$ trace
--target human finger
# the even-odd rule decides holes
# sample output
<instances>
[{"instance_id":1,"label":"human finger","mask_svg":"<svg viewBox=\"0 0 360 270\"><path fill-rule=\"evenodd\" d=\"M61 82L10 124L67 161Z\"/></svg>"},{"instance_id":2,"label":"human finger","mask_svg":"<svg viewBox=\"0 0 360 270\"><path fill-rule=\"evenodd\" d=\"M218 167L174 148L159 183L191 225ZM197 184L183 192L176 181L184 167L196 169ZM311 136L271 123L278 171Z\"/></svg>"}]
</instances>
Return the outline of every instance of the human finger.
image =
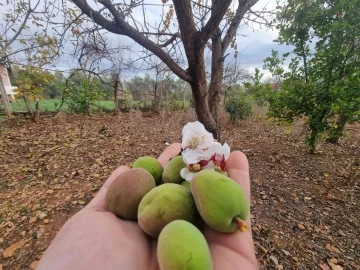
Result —
<instances>
[{"instance_id":1,"label":"human finger","mask_svg":"<svg viewBox=\"0 0 360 270\"><path fill-rule=\"evenodd\" d=\"M243 189L248 199L250 200L250 185L249 166L248 161L244 153L243 153L239 151L235 151L230 154L230 156L226 162L226 169L228 173L230 178L231 178L239 184Z\"/></svg>"},{"instance_id":2,"label":"human finger","mask_svg":"<svg viewBox=\"0 0 360 270\"><path fill-rule=\"evenodd\" d=\"M164 168L170 160L172 158L176 156L180 153L181 149L181 144L179 143L173 143L165 149L159 157L158 160L162 165Z\"/></svg>"}]
</instances>

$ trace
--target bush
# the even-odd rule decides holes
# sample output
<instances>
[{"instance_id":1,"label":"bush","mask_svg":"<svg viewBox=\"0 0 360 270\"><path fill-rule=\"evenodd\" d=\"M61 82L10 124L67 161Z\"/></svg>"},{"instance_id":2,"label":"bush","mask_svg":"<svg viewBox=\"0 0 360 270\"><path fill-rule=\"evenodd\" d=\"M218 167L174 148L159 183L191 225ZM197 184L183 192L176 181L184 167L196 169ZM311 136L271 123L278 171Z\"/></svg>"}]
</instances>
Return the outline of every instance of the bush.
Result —
<instances>
[{"instance_id":1,"label":"bush","mask_svg":"<svg viewBox=\"0 0 360 270\"><path fill-rule=\"evenodd\" d=\"M165 101L165 105L164 103L165 108L171 111L175 111L183 109L182 108L182 102L175 100L171 100L169 101Z\"/></svg>"},{"instance_id":2,"label":"bush","mask_svg":"<svg viewBox=\"0 0 360 270\"><path fill-rule=\"evenodd\" d=\"M130 100L126 99L119 99L118 102L118 107L119 111L124 112L129 112L132 108L132 104Z\"/></svg>"},{"instance_id":3,"label":"bush","mask_svg":"<svg viewBox=\"0 0 360 270\"><path fill-rule=\"evenodd\" d=\"M252 115L252 107L250 102L248 98L242 89L238 88L237 89L235 88L230 91L225 102L225 110L229 113L231 122L234 123L238 120L242 120Z\"/></svg>"},{"instance_id":4,"label":"bush","mask_svg":"<svg viewBox=\"0 0 360 270\"><path fill-rule=\"evenodd\" d=\"M78 114L85 113L89 113L91 108L91 105L99 98L100 94L99 88L95 85L90 84L88 81L84 80L80 85L74 86L71 90L70 95L67 97L66 102L68 106L68 110L73 113Z\"/></svg>"}]
</instances>

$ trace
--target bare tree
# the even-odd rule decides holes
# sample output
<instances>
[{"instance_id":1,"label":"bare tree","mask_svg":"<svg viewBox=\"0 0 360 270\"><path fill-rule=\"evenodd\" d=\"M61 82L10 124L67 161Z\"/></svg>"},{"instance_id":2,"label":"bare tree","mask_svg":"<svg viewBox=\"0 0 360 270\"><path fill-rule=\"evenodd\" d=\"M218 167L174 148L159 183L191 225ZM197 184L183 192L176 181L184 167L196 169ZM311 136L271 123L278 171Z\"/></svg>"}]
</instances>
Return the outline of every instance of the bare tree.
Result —
<instances>
[{"instance_id":1,"label":"bare tree","mask_svg":"<svg viewBox=\"0 0 360 270\"><path fill-rule=\"evenodd\" d=\"M0 23L0 64L4 64L8 70L10 77L12 77L11 64L18 63L17 58L22 58L23 62L32 63L39 67L47 64L54 60L58 55L58 44L57 39L52 36L49 30L50 18L55 17L58 10L58 3L54 0L35 1L27 0L6 0L0 4L0 8L4 11L3 18ZM1 94L4 104L8 104L7 95L3 93ZM27 102L25 94L23 97L26 103ZM11 114L7 108L7 115Z\"/></svg>"},{"instance_id":2,"label":"bare tree","mask_svg":"<svg viewBox=\"0 0 360 270\"><path fill-rule=\"evenodd\" d=\"M238 59L237 57L225 67L225 70L223 80L223 84L222 88L224 96L224 102L226 101L227 93L227 92L231 90L232 87L241 83L245 81L249 81L251 79L251 75L249 71L244 67L238 64Z\"/></svg>"},{"instance_id":3,"label":"bare tree","mask_svg":"<svg viewBox=\"0 0 360 270\"><path fill-rule=\"evenodd\" d=\"M223 78L225 53L232 42L241 23L246 23L243 19L250 19L250 8L259 0L223 0L203 1L175 0L171 1L163 0L160 4L149 3L142 0L115 2L111 0L98 0L102 7L91 4L86 0L73 0L73 3L99 27L113 33L127 36L161 59L178 77L186 81L191 85L195 108L198 118L216 138L220 139L220 127L218 119L218 114L220 99L220 92ZM148 5L158 6L162 8L163 14L161 21L163 28L151 26L145 11ZM208 45L211 49L212 56L211 67L211 78L209 88L207 84L204 51ZM184 52L188 68L183 68L175 56ZM143 12L143 20L132 14L136 8ZM159 43L159 36L165 42ZM251 20L256 20L256 17Z\"/></svg>"}]
</instances>

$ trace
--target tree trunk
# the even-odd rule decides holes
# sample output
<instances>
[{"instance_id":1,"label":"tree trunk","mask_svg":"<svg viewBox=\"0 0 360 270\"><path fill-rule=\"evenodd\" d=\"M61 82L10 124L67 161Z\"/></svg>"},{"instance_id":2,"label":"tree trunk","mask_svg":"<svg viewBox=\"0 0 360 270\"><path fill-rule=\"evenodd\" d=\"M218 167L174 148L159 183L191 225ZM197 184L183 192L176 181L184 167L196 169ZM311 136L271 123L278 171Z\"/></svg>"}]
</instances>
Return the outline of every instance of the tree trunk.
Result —
<instances>
[{"instance_id":1,"label":"tree trunk","mask_svg":"<svg viewBox=\"0 0 360 270\"><path fill-rule=\"evenodd\" d=\"M182 101L182 109L185 109L185 100L186 98L185 93L185 89L183 89L182 94L183 94Z\"/></svg>"},{"instance_id":2,"label":"tree trunk","mask_svg":"<svg viewBox=\"0 0 360 270\"><path fill-rule=\"evenodd\" d=\"M115 77L114 88L114 99L115 107L114 112L117 114L119 111L119 106L118 93L119 77L117 73L114 77Z\"/></svg>"},{"instance_id":3,"label":"tree trunk","mask_svg":"<svg viewBox=\"0 0 360 270\"><path fill-rule=\"evenodd\" d=\"M209 108L208 97L207 85L206 70L204 58L204 48L198 46L198 43L196 39L194 39L193 47L194 49L192 54L188 55L188 59L193 59L194 61L189 64L188 73L192 76L193 80L190 84L191 86L194 103L194 107L199 121L204 125L207 131L212 133L215 139L220 140L220 130Z\"/></svg>"},{"instance_id":4,"label":"tree trunk","mask_svg":"<svg viewBox=\"0 0 360 270\"><path fill-rule=\"evenodd\" d=\"M327 142L335 144L338 143L339 138L343 136L344 136L344 132L345 126L347 122L347 117L344 115L340 114L339 118L336 123L336 128L331 129L329 133L329 137L326 140Z\"/></svg>"},{"instance_id":5,"label":"tree trunk","mask_svg":"<svg viewBox=\"0 0 360 270\"><path fill-rule=\"evenodd\" d=\"M6 114L8 119L10 119L12 116L12 111L5 88L3 82L1 74L0 76L0 94L2 98L4 105Z\"/></svg>"},{"instance_id":6,"label":"tree trunk","mask_svg":"<svg viewBox=\"0 0 360 270\"><path fill-rule=\"evenodd\" d=\"M205 76L202 80L198 79L196 82L191 85L194 103L195 112L196 112L198 119L205 127L207 131L212 133L213 134L215 139L220 140L220 131L210 111L207 100L207 94L206 78Z\"/></svg>"},{"instance_id":7,"label":"tree trunk","mask_svg":"<svg viewBox=\"0 0 360 270\"><path fill-rule=\"evenodd\" d=\"M212 39L212 58L211 75L211 79L209 87L209 91L208 102L211 113L216 123L216 127L220 135L219 109L221 98L221 90L223 77L224 67L224 59L222 54L221 39L221 33L219 28L217 33ZM218 140L222 139L219 136Z\"/></svg>"},{"instance_id":8,"label":"tree trunk","mask_svg":"<svg viewBox=\"0 0 360 270\"><path fill-rule=\"evenodd\" d=\"M30 106L26 97L26 93L23 94L23 99L27 108L28 112L31 117L33 117L33 112Z\"/></svg>"},{"instance_id":9,"label":"tree trunk","mask_svg":"<svg viewBox=\"0 0 360 270\"><path fill-rule=\"evenodd\" d=\"M32 120L36 123L38 122L40 117L39 105L39 101L40 100L36 99L35 104L35 109L34 113L32 117Z\"/></svg>"},{"instance_id":10,"label":"tree trunk","mask_svg":"<svg viewBox=\"0 0 360 270\"><path fill-rule=\"evenodd\" d=\"M156 78L154 88L154 110L157 114L159 111L159 97L158 84L158 80L156 75Z\"/></svg>"}]
</instances>

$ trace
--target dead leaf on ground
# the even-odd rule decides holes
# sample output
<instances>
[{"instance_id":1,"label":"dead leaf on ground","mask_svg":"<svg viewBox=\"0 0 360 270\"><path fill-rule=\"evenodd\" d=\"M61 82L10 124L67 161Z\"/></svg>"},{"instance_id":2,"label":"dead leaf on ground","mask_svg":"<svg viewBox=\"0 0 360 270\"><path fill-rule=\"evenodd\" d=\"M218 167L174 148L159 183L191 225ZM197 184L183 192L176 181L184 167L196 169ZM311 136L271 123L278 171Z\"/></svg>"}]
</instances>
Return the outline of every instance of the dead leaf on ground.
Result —
<instances>
[{"instance_id":1,"label":"dead leaf on ground","mask_svg":"<svg viewBox=\"0 0 360 270\"><path fill-rule=\"evenodd\" d=\"M337 253L339 253L337 254L341 253L339 249L329 244L326 245L326 249L327 249L332 252Z\"/></svg>"},{"instance_id":2,"label":"dead leaf on ground","mask_svg":"<svg viewBox=\"0 0 360 270\"><path fill-rule=\"evenodd\" d=\"M330 270L329 266L327 264L323 263L324 264L319 264L320 268L323 270Z\"/></svg>"},{"instance_id":3,"label":"dead leaf on ground","mask_svg":"<svg viewBox=\"0 0 360 270\"><path fill-rule=\"evenodd\" d=\"M339 265L337 265L329 261L329 264L332 270L343 270L343 268Z\"/></svg>"},{"instance_id":4,"label":"dead leaf on ground","mask_svg":"<svg viewBox=\"0 0 360 270\"><path fill-rule=\"evenodd\" d=\"M274 263L276 265L278 265L278 259L274 256L271 255L270 258Z\"/></svg>"},{"instance_id":5,"label":"dead leaf on ground","mask_svg":"<svg viewBox=\"0 0 360 270\"><path fill-rule=\"evenodd\" d=\"M25 241L23 240L20 241L15 243L11 245L5 250L3 254L3 258L9 258L13 256L16 250L21 248L25 245Z\"/></svg>"}]
</instances>

